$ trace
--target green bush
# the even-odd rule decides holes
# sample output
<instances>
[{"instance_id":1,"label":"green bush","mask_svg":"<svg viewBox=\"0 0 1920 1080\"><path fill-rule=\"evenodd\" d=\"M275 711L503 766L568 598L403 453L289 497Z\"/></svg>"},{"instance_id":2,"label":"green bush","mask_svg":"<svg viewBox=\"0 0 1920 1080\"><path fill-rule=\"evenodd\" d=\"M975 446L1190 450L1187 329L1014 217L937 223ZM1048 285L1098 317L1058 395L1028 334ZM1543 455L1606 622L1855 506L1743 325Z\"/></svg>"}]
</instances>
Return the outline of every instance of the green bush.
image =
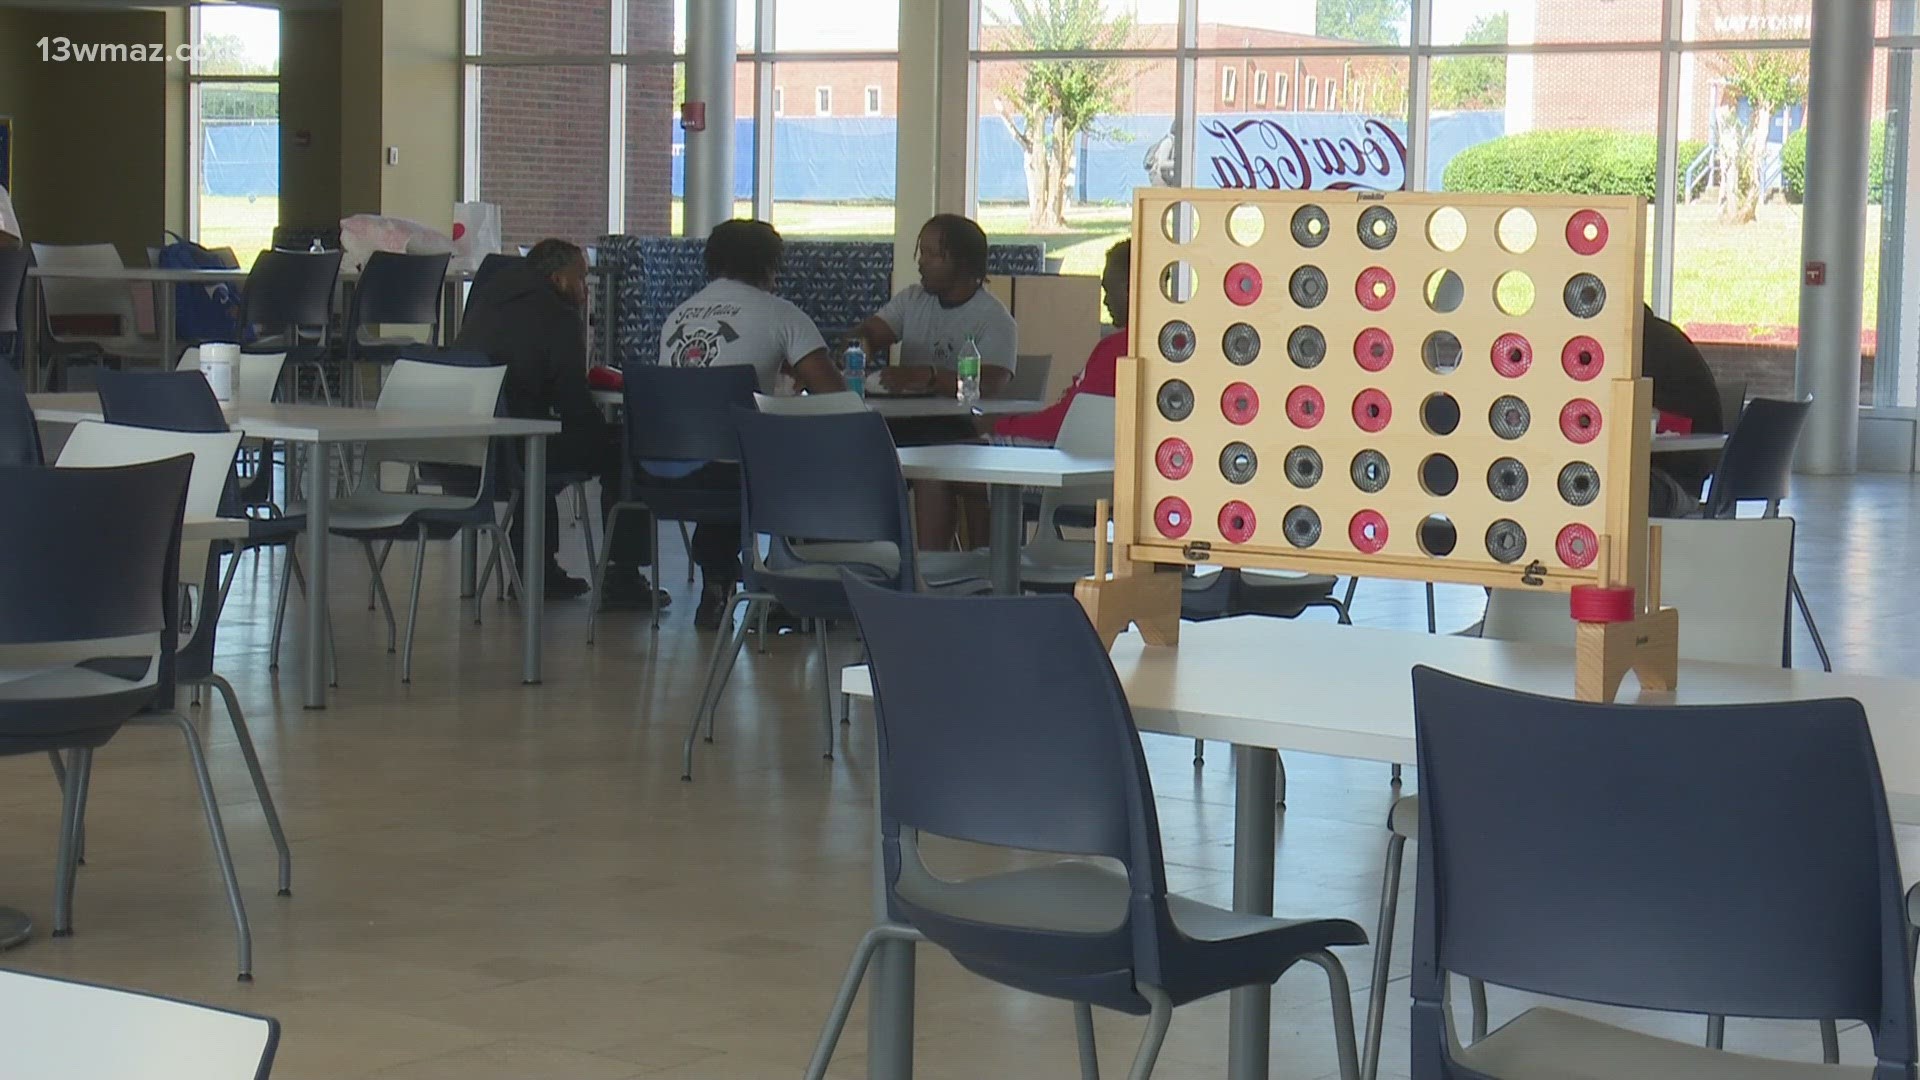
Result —
<instances>
[{"instance_id":1,"label":"green bush","mask_svg":"<svg viewBox=\"0 0 1920 1080\"><path fill-rule=\"evenodd\" d=\"M1803 126L1788 137L1781 151L1782 174L1788 202L1797 203L1803 202L1807 151L1807 129ZM1868 175L1868 203L1879 204L1882 199L1886 133L1884 124L1876 124L1870 128Z\"/></svg>"},{"instance_id":2,"label":"green bush","mask_svg":"<svg viewBox=\"0 0 1920 1080\"><path fill-rule=\"evenodd\" d=\"M1459 152L1443 171L1443 188L1454 191L1600 195L1638 195L1651 200L1656 194L1657 142L1654 136L1607 131L1578 129L1528 132L1500 137ZM1683 177L1686 166L1705 144L1695 141L1681 143L1676 164L1676 175Z\"/></svg>"}]
</instances>

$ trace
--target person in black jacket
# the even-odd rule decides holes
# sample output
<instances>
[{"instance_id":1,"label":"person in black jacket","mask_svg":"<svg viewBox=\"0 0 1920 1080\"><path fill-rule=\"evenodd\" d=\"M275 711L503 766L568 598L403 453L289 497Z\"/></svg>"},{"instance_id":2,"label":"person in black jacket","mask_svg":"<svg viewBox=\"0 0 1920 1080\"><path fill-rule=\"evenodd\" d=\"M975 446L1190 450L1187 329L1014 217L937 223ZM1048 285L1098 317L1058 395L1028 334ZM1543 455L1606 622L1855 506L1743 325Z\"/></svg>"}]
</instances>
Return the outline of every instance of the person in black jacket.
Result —
<instances>
[{"instance_id":1,"label":"person in black jacket","mask_svg":"<svg viewBox=\"0 0 1920 1080\"><path fill-rule=\"evenodd\" d=\"M536 244L520 264L495 272L473 290L455 347L476 350L507 367L503 394L509 416L561 420L562 432L548 440L549 470L588 471L600 477L603 516L618 498L621 472L620 430L607 422L588 390L584 311L588 300L586 258L579 247L562 239L545 239ZM635 602L645 601L651 587L638 570L650 561L652 539L640 515L629 515L606 541L610 549L604 586L608 599ZM549 493L544 499L546 518L546 590L548 597L575 598L591 588L585 580L568 575L558 565L559 523L557 499ZM518 512L508 528L518 559L525 565L524 519ZM657 600L663 607L671 600L663 590Z\"/></svg>"},{"instance_id":2,"label":"person in black jacket","mask_svg":"<svg viewBox=\"0 0 1920 1080\"><path fill-rule=\"evenodd\" d=\"M1693 433L1725 433L1727 429L1715 378L1699 349L1678 326L1655 315L1649 306L1643 310L1642 374L1652 381L1653 406L1658 410L1690 419ZM1717 466L1720 454L1719 450L1659 454L1654 460L1655 472L1664 472L1693 499L1699 499L1704 483Z\"/></svg>"}]
</instances>

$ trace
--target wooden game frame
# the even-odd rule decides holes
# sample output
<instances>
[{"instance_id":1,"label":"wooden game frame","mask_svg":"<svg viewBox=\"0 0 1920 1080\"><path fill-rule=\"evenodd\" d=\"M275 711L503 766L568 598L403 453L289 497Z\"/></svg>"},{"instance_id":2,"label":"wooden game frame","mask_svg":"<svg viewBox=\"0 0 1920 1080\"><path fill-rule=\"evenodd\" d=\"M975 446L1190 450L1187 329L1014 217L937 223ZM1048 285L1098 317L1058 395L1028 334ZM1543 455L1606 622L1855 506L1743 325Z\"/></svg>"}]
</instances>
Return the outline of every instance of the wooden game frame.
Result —
<instances>
[{"instance_id":1,"label":"wooden game frame","mask_svg":"<svg viewBox=\"0 0 1920 1080\"><path fill-rule=\"evenodd\" d=\"M1582 697L1610 698L1627 668L1641 668L1644 683L1671 683L1663 640L1678 640L1672 609L1659 609L1657 577L1650 580L1646 504L1652 428L1651 385L1640 370L1646 203L1638 197L1139 189L1134 200L1130 352L1117 367L1113 568L1102 565L1076 591L1106 641L1134 622L1151 645L1177 643L1181 568L1195 564L1561 591L1633 588L1636 619L1594 639L1595 663L1619 673L1580 679ZM1531 537L1523 559L1503 565L1478 546L1479 557L1439 557L1407 548L1406 528L1391 549L1363 555L1345 537L1351 499L1333 490L1322 543L1295 549L1283 539L1279 521L1261 520L1265 543L1232 543L1203 525L1216 507L1242 490L1265 503L1288 501L1276 440L1322 441L1293 427L1280 402L1263 400L1255 420L1238 429L1222 417L1221 388L1240 371L1223 360L1218 328L1242 320L1261 331L1265 381L1325 384L1326 434L1334 445L1379 444L1393 460L1416 460L1422 446L1464 450L1459 489L1443 502L1468 507L1476 524L1501 507L1483 485L1469 490L1470 464L1482 470L1490 447L1523 458L1531 473L1565 456L1565 446L1497 442L1487 431L1443 439L1397 409L1388 432L1355 437L1344 403L1354 387L1391 383L1399 410L1425 387L1443 387L1480 410L1494 391L1519 392L1485 361L1440 376L1424 366L1417 346L1435 326L1484 330L1519 321L1499 308L1487 283L1501 264L1523 264L1535 282L1535 367L1552 364L1552 373L1528 371L1556 408L1572 389L1604 409L1601 434L1582 451L1600 468L1602 498L1571 515L1592 528L1600 543L1594 562L1577 570L1554 558L1552 537ZM1178 480L1194 496L1191 534L1170 540L1154 525L1153 502L1168 486L1155 465L1155 447L1170 428L1155 404L1155 390L1171 373L1191 382L1199 430L1191 473ZM1329 300L1345 300L1344 339L1327 331L1325 373L1296 372L1272 328L1316 320L1290 294L1282 268L1307 262L1324 268ZM1354 281L1367 266L1383 266L1394 276L1397 296L1384 310L1356 316L1387 331L1395 343L1394 373L1365 373L1347 352L1355 310ZM1493 252L1442 251L1427 232L1430 216L1445 206L1458 212L1470 236L1497 237L1502 215L1519 208L1531 214L1536 229L1530 246ZM1211 436L1242 435L1257 447L1265 487L1234 488L1216 471ZM1585 321L1567 313L1560 285L1582 271L1604 278L1615 310ZM1584 333L1606 344L1601 376L1583 383L1560 377L1560 342ZM1371 205L1386 205L1399 220L1397 241L1378 251L1339 231ZM1447 268L1476 279L1458 309L1439 314L1425 302L1427 278ZM1612 242L1596 253L1574 252L1569 224L1580 211L1600 212L1611 225ZM1309 250L1296 243L1289 228L1295 211L1312 204L1330 213L1332 234ZM1192 322L1196 338L1192 361L1173 363L1158 351L1161 329L1175 316ZM1262 267L1266 275L1259 298L1244 307L1231 303L1222 287L1242 262ZM1264 233L1248 245L1228 233L1227 222L1245 204L1262 212ZM1192 295L1176 302L1162 291L1162 269L1177 260L1191 267ZM1370 499L1402 508L1408 501L1440 502L1421 486L1415 494ZM1193 234L1184 240L1172 236L1175 207ZM1650 635L1633 623L1657 617L1665 629ZM1559 438L1556 413L1532 418ZM1327 480L1347 471L1344 462L1327 462ZM1482 543L1470 528L1459 535L1463 546ZM1533 481L1553 485L1551 472Z\"/></svg>"}]
</instances>

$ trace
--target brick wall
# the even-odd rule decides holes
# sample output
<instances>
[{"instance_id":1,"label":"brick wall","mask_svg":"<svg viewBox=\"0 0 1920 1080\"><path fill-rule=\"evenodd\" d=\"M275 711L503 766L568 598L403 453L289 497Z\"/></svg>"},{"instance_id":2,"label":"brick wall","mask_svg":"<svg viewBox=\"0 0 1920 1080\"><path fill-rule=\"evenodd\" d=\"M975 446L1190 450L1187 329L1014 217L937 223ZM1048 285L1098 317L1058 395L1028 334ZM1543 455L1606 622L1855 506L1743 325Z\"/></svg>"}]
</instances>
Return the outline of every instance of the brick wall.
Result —
<instances>
[{"instance_id":1,"label":"brick wall","mask_svg":"<svg viewBox=\"0 0 1920 1080\"><path fill-rule=\"evenodd\" d=\"M479 145L480 199L501 205L505 244L530 244L549 235L587 243L608 232L608 75L604 67L487 67L480 70ZM670 222L672 71L668 64L630 66L626 123L627 227L630 232L665 234ZM564 52L600 54L609 50L610 7L606 0L487 0L482 10L482 39L485 52L502 55L536 55ZM629 48L635 51L672 48L674 0L629 0Z\"/></svg>"}]
</instances>

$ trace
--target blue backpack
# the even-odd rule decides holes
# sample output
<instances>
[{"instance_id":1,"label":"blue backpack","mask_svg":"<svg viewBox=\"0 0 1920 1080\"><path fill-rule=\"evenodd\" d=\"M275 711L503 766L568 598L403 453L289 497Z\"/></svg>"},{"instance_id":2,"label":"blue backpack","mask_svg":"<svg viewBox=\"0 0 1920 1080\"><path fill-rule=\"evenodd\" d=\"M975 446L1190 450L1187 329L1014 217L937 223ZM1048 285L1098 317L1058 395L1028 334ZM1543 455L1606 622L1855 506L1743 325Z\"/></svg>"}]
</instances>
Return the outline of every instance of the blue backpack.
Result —
<instances>
[{"instance_id":1,"label":"blue backpack","mask_svg":"<svg viewBox=\"0 0 1920 1080\"><path fill-rule=\"evenodd\" d=\"M175 302L175 332L177 341L184 344L212 341L240 342L242 315L237 284L228 282L202 286L183 282L176 285ZM239 264L230 252L217 252L168 231L172 241L159 250L157 264L160 268L179 269L206 268L235 268Z\"/></svg>"}]
</instances>

